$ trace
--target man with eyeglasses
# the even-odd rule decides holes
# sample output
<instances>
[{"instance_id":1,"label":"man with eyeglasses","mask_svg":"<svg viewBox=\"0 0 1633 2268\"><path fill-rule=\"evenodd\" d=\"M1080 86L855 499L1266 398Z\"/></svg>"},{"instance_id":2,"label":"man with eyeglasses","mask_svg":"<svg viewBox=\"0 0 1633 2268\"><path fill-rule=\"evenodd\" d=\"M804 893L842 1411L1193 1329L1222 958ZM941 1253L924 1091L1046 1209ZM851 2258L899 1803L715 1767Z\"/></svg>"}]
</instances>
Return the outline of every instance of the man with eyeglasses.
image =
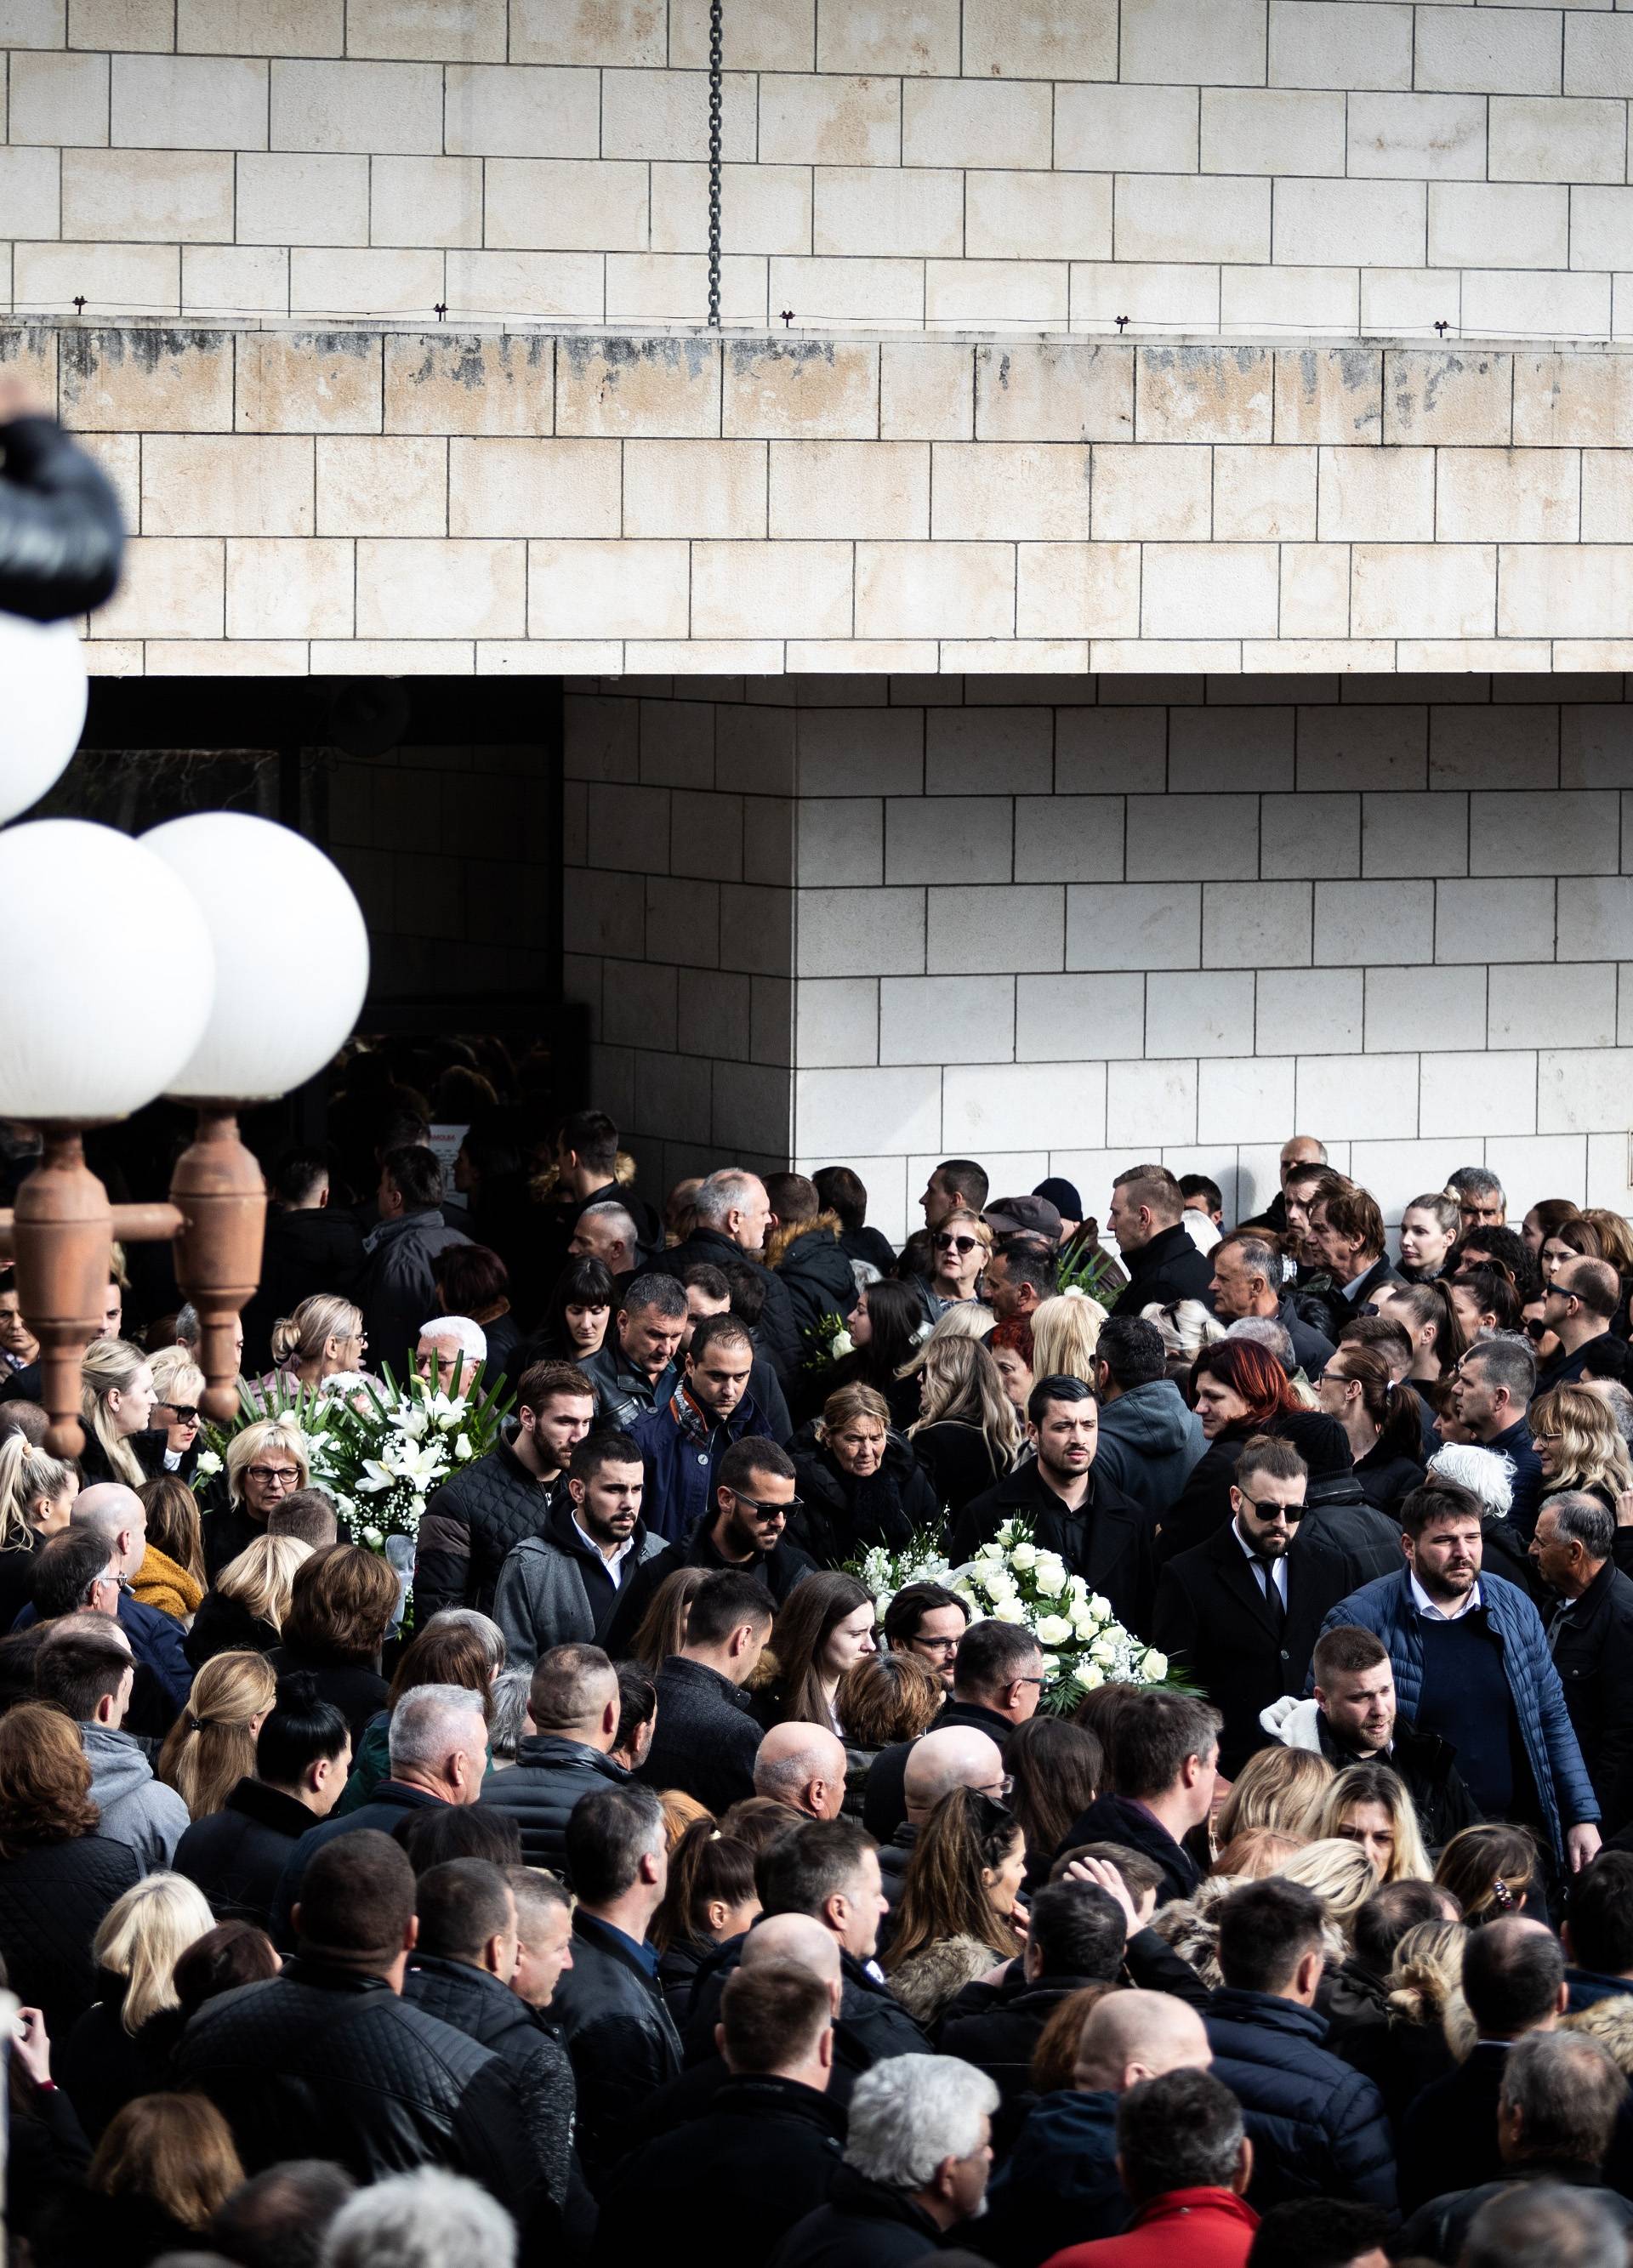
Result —
<instances>
[{"instance_id":1,"label":"man with eyeglasses","mask_svg":"<svg viewBox=\"0 0 1633 2268\"><path fill-rule=\"evenodd\" d=\"M785 1539L786 1522L799 1506L794 1464L786 1452L767 1438L746 1434L726 1449L716 1469L713 1510L698 1520L687 1535L646 1562L630 1581L603 1641L615 1660L625 1653L657 1590L669 1575L683 1567L701 1567L712 1572L728 1571L757 1578L780 1606L800 1581L815 1571L815 1562Z\"/></svg>"},{"instance_id":2,"label":"man with eyeglasses","mask_svg":"<svg viewBox=\"0 0 1633 2268\"><path fill-rule=\"evenodd\" d=\"M1252 1754L1270 1742L1260 1713L1282 1696L1302 1691L1316 1641L1327 1612L1375 1571L1324 1530L1319 1512L1305 1513L1309 1468L1290 1442L1260 1434L1243 1446L1230 1491L1231 1520L1206 1541L1169 1561L1160 1577L1152 1627L1156 1646L1195 1677L1224 1719L1220 1736L1220 1769L1233 1778Z\"/></svg>"}]
</instances>

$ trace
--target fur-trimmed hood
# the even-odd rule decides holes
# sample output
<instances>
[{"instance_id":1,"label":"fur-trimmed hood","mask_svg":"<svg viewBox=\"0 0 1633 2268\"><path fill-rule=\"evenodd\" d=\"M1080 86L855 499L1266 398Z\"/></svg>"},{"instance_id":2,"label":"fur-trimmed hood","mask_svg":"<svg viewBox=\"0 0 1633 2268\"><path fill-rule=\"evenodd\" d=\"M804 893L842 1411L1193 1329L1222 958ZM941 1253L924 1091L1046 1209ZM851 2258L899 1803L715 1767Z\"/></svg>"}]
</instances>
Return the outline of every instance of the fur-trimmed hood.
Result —
<instances>
[{"instance_id":1,"label":"fur-trimmed hood","mask_svg":"<svg viewBox=\"0 0 1633 2268\"><path fill-rule=\"evenodd\" d=\"M809 1236L837 1243L842 1232L842 1225L837 1213L831 1210L826 1210L812 1219L780 1224L766 1235L763 1253L764 1264L773 1269L780 1267L790 1247L801 1239Z\"/></svg>"}]
</instances>

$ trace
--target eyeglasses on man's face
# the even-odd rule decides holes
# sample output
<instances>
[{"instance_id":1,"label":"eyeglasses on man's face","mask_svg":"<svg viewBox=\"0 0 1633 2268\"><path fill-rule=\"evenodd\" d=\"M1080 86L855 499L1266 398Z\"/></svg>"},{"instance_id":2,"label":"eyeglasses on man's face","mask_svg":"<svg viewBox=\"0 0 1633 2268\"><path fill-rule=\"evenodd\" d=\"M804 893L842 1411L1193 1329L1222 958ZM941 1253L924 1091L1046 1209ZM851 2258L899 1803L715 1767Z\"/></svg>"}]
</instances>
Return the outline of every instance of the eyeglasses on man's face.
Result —
<instances>
[{"instance_id":1,"label":"eyeglasses on man's face","mask_svg":"<svg viewBox=\"0 0 1633 2268\"><path fill-rule=\"evenodd\" d=\"M1250 1509L1263 1521L1283 1520L1289 1525L1298 1525L1308 1507L1303 1504L1288 1506L1267 1500L1255 1500L1238 1489L1243 1506Z\"/></svg>"},{"instance_id":2,"label":"eyeglasses on man's face","mask_svg":"<svg viewBox=\"0 0 1633 2268\"><path fill-rule=\"evenodd\" d=\"M738 1506L765 1520L782 1520L802 1508L803 1499L797 1495L780 1502L765 1502L755 1499L739 1491L732 1491L731 1494Z\"/></svg>"},{"instance_id":3,"label":"eyeglasses on man's face","mask_svg":"<svg viewBox=\"0 0 1633 2268\"><path fill-rule=\"evenodd\" d=\"M920 1636L913 1638L910 1642L914 1648L921 1653L935 1654L944 1660L950 1660L956 1657L960 1640L955 1637L943 1638Z\"/></svg>"}]
</instances>

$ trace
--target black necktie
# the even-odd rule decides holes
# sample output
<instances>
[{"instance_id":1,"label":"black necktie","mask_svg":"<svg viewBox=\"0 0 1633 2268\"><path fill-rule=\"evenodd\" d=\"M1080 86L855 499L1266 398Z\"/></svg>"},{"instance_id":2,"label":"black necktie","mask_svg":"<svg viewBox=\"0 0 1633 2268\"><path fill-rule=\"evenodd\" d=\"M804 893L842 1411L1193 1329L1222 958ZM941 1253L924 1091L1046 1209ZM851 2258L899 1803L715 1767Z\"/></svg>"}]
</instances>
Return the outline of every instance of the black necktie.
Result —
<instances>
[{"instance_id":1,"label":"black necktie","mask_svg":"<svg viewBox=\"0 0 1633 2268\"><path fill-rule=\"evenodd\" d=\"M1279 1632L1285 1622L1285 1605L1276 1580L1274 1563L1261 1560L1258 1565L1267 1602L1273 1622Z\"/></svg>"}]
</instances>

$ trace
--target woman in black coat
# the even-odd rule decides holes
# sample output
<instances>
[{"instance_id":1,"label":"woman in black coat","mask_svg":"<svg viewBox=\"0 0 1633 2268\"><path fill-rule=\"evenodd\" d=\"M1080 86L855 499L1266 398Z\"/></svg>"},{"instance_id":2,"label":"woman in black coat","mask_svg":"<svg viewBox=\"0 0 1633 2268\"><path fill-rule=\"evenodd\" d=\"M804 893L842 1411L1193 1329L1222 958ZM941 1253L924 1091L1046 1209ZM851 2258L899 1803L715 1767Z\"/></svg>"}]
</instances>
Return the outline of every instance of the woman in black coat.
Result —
<instances>
[{"instance_id":1,"label":"woman in black coat","mask_svg":"<svg viewBox=\"0 0 1633 2268\"><path fill-rule=\"evenodd\" d=\"M90 1797L91 1774L77 1727L55 1707L25 1703L0 1717L0 1947L13 1990L25 2006L41 2009L50 2036L60 2041L98 1996L99 1983L92 1944L108 1910L141 1876L140 1862L129 1847L96 1834L100 1815Z\"/></svg>"},{"instance_id":2,"label":"woman in black coat","mask_svg":"<svg viewBox=\"0 0 1633 2268\"><path fill-rule=\"evenodd\" d=\"M198 1885L218 1920L242 1919L269 1928L282 1872L299 1837L331 1811L345 1785L351 1746L347 1719L335 1705L320 1697L315 1677L296 1675L280 1680L276 1702L256 1737L256 1776L240 1778L220 1809L195 1820L182 1836L174 1859L174 1870Z\"/></svg>"},{"instance_id":3,"label":"woman in black coat","mask_svg":"<svg viewBox=\"0 0 1633 2268\"><path fill-rule=\"evenodd\" d=\"M846 1565L876 1545L897 1553L940 1526L940 1505L935 1487L906 1442L890 1429L889 1408L883 1397L870 1387L855 1383L829 1395L822 1417L798 1437L792 1451L802 1506L793 1524L794 1543L824 1566Z\"/></svg>"},{"instance_id":4,"label":"woman in black coat","mask_svg":"<svg viewBox=\"0 0 1633 2268\"><path fill-rule=\"evenodd\" d=\"M1319 1407L1342 1422L1350 1444L1356 1479L1369 1502L1386 1512L1422 1483L1422 1404L1408 1383L1392 1386L1388 1365L1378 1349L1347 1342L1329 1358L1317 1388Z\"/></svg>"}]
</instances>

